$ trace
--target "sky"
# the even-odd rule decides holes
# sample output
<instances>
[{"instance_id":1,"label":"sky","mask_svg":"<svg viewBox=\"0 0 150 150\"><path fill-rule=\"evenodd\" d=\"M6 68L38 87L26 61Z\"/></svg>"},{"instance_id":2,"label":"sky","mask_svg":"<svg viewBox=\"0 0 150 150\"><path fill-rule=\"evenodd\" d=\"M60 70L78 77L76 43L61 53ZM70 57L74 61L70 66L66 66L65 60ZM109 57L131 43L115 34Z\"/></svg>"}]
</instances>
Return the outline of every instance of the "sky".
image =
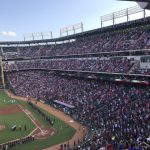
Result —
<instances>
[{"instance_id":1,"label":"sky","mask_svg":"<svg viewBox=\"0 0 150 150\"><path fill-rule=\"evenodd\" d=\"M53 37L59 37L60 29L66 26L72 25L83 21L84 29L85 31L101 27L100 26L100 16L101 16L130 7L137 5L135 2L122 2L115 0L0 0L0 41L4 41L23 40L23 35L26 33L38 32L53 31Z\"/></svg>"}]
</instances>

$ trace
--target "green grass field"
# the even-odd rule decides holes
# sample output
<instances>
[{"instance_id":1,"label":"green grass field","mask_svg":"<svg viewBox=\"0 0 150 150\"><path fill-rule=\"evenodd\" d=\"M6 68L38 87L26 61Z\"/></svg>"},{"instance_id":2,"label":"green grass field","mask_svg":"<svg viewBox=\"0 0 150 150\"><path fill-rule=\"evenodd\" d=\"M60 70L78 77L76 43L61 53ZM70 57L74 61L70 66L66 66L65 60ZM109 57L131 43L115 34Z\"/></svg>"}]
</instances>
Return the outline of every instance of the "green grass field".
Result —
<instances>
[{"instance_id":1,"label":"green grass field","mask_svg":"<svg viewBox=\"0 0 150 150\"><path fill-rule=\"evenodd\" d=\"M1 131L0 132L0 144L5 142L26 136L33 131L35 127L33 123L31 121L26 115L25 113L21 112L20 113L8 115L0 115L0 125L5 125L5 129ZM17 105L17 100L15 104L14 102L13 104L9 102L10 100L10 99L5 93L1 92L0 93L0 108L4 108L11 105ZM21 125L22 127L26 124L27 125L27 129L25 132L24 130L20 131L19 130L18 128L16 131L11 131L11 127L14 125L18 125L17 126Z\"/></svg>"},{"instance_id":2,"label":"green grass field","mask_svg":"<svg viewBox=\"0 0 150 150\"><path fill-rule=\"evenodd\" d=\"M11 139L15 139L22 136L26 135L31 132L34 128L34 125L32 123L24 113L20 113L20 114L0 116L0 124L4 123L4 121L6 126L7 126L5 130L1 131L0 132L0 143L7 141ZM44 110L41 109L41 110L52 118L54 119L55 117L55 123L53 127L58 130L59 130L59 132L48 138L43 140L36 140L27 144L16 147L12 150L34 150L36 145L38 145L39 150L41 150L44 148L45 148L67 141L72 138L72 137L75 133L75 129L69 126L70 127L66 128L66 124L62 121L54 116L50 114ZM48 126L47 122L39 115L38 115L36 111L32 109L32 107L25 102L21 101L17 101L17 103L22 105L25 108L32 112L32 113L37 120L41 122L44 126ZM21 133L19 132L21 131L17 131L16 134L11 134L10 130L9 125L11 126L16 120L16 124L28 124L28 126L30 126L26 132L25 131ZM0 108L11 104L9 103L4 103L1 100L6 99L4 100L9 101L11 98L8 97L5 93L0 91L0 104ZM62 131L61 129L62 127Z\"/></svg>"}]
</instances>

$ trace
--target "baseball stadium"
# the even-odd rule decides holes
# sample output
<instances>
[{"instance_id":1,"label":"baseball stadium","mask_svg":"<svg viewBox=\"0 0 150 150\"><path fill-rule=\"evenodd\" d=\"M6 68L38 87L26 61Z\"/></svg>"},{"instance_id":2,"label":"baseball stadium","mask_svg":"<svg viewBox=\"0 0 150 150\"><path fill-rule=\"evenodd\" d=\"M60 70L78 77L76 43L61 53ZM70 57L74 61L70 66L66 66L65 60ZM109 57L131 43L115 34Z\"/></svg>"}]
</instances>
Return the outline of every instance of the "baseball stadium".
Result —
<instances>
[{"instance_id":1,"label":"baseball stadium","mask_svg":"<svg viewBox=\"0 0 150 150\"><path fill-rule=\"evenodd\" d=\"M22 39L18 38L16 33L11 31L2 31L0 26L0 150L150 150L150 4L149 0L110 0L110 2L102 2L95 0L91 1L87 1L84 7L79 1L77 8L82 10L83 13L76 12L77 19L82 16L91 18L86 13L86 4L89 12L93 7L91 19L88 24L94 24L92 18L93 13L96 16L98 12L96 8L101 7L101 12L106 14L99 16L99 27L87 29L83 21L78 23L60 28L58 37L52 31L27 33L26 31L31 32L41 25L44 31L44 20L49 19L41 12L48 13L46 8L53 10L51 15L55 18L57 13L63 15L61 7L63 7L70 12L75 1L64 0L58 8L53 8L49 6L50 2L45 1L45 9L39 10L40 6L33 4L40 12L39 18L43 17L43 23L32 26L32 28L21 25L22 21L28 20L36 22L38 20L25 17L36 13L33 9L31 13L29 3L27 9L23 10L23 2L15 0L13 5L11 1L0 5L1 26L13 28L9 22L20 23L14 30L19 31L25 28ZM128 3L128 9L124 5L119 11L117 4L123 5ZM102 9L102 6L94 6L97 4L106 5L107 10ZM68 7L63 5L66 1L73 5ZM65 15L66 19L63 19L62 24L66 23L69 17ZM17 9L17 4L22 4L22 8ZM11 16L10 20L5 19L7 14ZM114 7L116 11L109 13L112 7ZM11 7L13 11L21 13L11 14ZM61 18L55 21L61 24ZM17 16L22 16L18 22ZM111 1L117 5L112 6ZM55 2L57 7L60 2ZM14 41L11 37L16 38ZM59 12L53 11L57 9ZM54 21L54 26L57 26ZM22 14L24 10L26 13ZM72 18L75 22L76 19Z\"/></svg>"}]
</instances>

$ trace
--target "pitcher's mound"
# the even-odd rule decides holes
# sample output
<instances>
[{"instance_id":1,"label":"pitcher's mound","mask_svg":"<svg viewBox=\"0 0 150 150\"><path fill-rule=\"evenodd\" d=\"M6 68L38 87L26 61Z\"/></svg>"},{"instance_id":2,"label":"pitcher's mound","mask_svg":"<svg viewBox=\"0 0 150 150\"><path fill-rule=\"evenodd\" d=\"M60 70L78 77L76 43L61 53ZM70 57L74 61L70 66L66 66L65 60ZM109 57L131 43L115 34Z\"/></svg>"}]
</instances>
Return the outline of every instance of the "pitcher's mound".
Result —
<instances>
[{"instance_id":1,"label":"pitcher's mound","mask_svg":"<svg viewBox=\"0 0 150 150\"><path fill-rule=\"evenodd\" d=\"M5 127L4 125L0 125L0 131L1 131L6 128Z\"/></svg>"}]
</instances>

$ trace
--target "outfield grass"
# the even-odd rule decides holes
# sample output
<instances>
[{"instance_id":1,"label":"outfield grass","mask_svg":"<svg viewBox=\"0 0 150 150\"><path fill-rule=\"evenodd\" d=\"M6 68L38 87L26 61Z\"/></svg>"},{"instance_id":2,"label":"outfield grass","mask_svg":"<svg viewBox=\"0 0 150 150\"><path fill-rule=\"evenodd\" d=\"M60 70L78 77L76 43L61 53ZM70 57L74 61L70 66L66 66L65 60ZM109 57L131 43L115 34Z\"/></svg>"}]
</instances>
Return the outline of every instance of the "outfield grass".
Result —
<instances>
[{"instance_id":1,"label":"outfield grass","mask_svg":"<svg viewBox=\"0 0 150 150\"><path fill-rule=\"evenodd\" d=\"M46 110L41 109L41 110L53 119L55 119L55 122L53 128L57 129L59 132L55 134L47 139L43 140L36 140L27 144L16 147L12 150L34 150L36 145L38 145L39 150L41 150L48 147L61 143L67 141L72 138L75 133L75 129L69 126L66 129L67 124L66 124L62 121L54 116L45 111ZM20 104L25 108L32 112L32 113L36 119L40 122L45 126L49 126L47 122L35 111L32 107L25 102L21 101L16 101ZM2 94L3 99L6 98L9 100L10 98L3 93L3 95L0 91L0 99ZM1 131L0 133L0 138L1 136ZM0 117L1 119L1 115ZM18 120L20 120L19 118Z\"/></svg>"},{"instance_id":2,"label":"outfield grass","mask_svg":"<svg viewBox=\"0 0 150 150\"><path fill-rule=\"evenodd\" d=\"M2 108L6 106L12 105L16 105L17 101L14 103L10 103L9 101L13 99L9 97L2 91L0 91L0 108Z\"/></svg>"}]
</instances>

